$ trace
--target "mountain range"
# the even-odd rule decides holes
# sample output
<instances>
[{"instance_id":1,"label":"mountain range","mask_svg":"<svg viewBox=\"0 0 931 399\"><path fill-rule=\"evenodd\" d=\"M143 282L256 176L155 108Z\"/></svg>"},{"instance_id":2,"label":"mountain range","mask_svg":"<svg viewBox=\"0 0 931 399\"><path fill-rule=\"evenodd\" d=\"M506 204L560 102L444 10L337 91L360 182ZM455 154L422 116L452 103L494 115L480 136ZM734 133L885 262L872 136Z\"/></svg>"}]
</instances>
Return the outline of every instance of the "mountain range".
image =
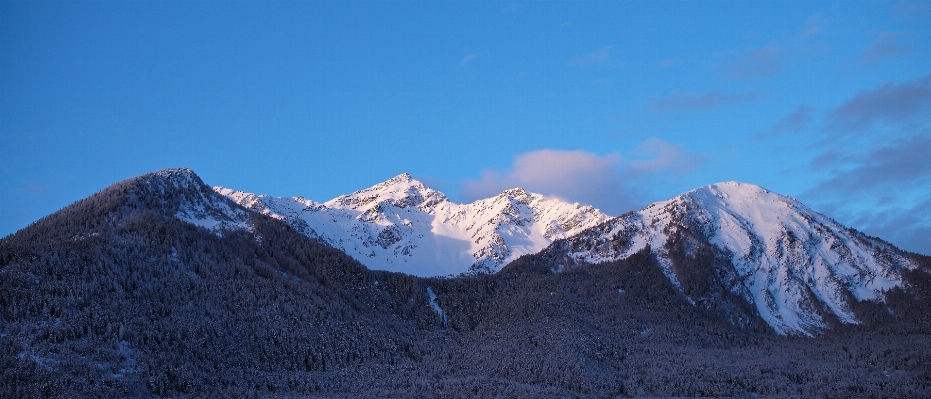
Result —
<instances>
[{"instance_id":1,"label":"mountain range","mask_svg":"<svg viewBox=\"0 0 931 399\"><path fill-rule=\"evenodd\" d=\"M191 169L167 169L119 182L42 219L0 241L0 397L202 397L211 396L310 397L928 397L931 386L931 258L899 250L892 245L842 225L792 199L751 184L730 182L702 187L624 215L609 217L593 208L515 189L469 204L456 204L405 174L378 185L319 204L302 198L276 198L207 186Z\"/></svg>"},{"instance_id":2,"label":"mountain range","mask_svg":"<svg viewBox=\"0 0 931 399\"><path fill-rule=\"evenodd\" d=\"M844 323L857 323L850 307L851 301L876 300L885 291L902 284L901 272L917 267L907 254L888 243L846 227L790 198L752 184L728 182L702 187L613 219L591 206L571 204L517 188L468 204L457 204L405 173L372 187L319 204L301 197L270 197L214 186L214 190L246 208L284 221L306 236L345 252L371 269L396 271L425 277L496 272L519 256L541 252L555 261L557 270L567 265L619 260L650 247L670 281L691 300L718 307L723 300L733 309L738 301L754 306L755 310L732 316L735 323L749 323L755 313L779 333L811 334L825 327L824 317L835 317ZM713 287L696 287L690 283L698 262L688 262L683 258L705 256L709 265L698 277L702 282L706 274L714 276Z\"/></svg>"},{"instance_id":3,"label":"mountain range","mask_svg":"<svg viewBox=\"0 0 931 399\"><path fill-rule=\"evenodd\" d=\"M453 203L442 193L426 187L405 173L379 184L320 204L301 197L274 197L253 194L222 187L214 187L215 191L232 199L244 207L282 220L307 236L345 252L371 269L395 271L425 277L496 272L519 256L538 252L557 239L568 237L608 219L606 215L590 206L571 204L525 191L519 188L505 191L494 197L467 204Z\"/></svg>"}]
</instances>

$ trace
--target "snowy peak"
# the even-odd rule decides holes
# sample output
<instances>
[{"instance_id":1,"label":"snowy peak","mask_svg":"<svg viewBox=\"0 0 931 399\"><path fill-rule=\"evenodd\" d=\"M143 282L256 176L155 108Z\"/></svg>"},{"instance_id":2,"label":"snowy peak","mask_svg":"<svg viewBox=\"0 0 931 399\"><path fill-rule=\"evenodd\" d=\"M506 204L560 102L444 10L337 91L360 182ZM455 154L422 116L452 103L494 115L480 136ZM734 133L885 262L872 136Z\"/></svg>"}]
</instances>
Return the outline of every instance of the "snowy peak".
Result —
<instances>
[{"instance_id":1,"label":"snowy peak","mask_svg":"<svg viewBox=\"0 0 931 399\"><path fill-rule=\"evenodd\" d=\"M600 262L626 258L649 245L667 275L692 301L710 307L719 307L722 296L733 295L754 305L756 314L779 333L811 334L825 327L827 318L834 317L845 323L856 323L850 300L881 300L883 291L901 284L901 270L916 267L905 254L890 244L848 228L788 197L751 184L728 182L698 188L668 200L652 204L640 211L622 216L587 230L547 249L547 256L572 262ZM722 290L718 293L692 289L695 278L713 282ZM714 264L712 274L695 277L694 264ZM695 260L703 256L705 263Z\"/></svg>"},{"instance_id":2,"label":"snowy peak","mask_svg":"<svg viewBox=\"0 0 931 399\"><path fill-rule=\"evenodd\" d=\"M521 203L525 204L529 204L531 200L531 194L527 193L524 189L520 188L516 188L512 189L506 190L496 196L496 198L500 198L512 200Z\"/></svg>"},{"instance_id":3,"label":"snowy peak","mask_svg":"<svg viewBox=\"0 0 931 399\"><path fill-rule=\"evenodd\" d=\"M213 189L247 208L283 220L307 236L342 250L372 269L396 271L423 276L441 276L467 273L493 273L519 256L538 252L556 239L563 238L608 219L606 215L591 207L567 203L518 189L507 190L495 197L466 204L454 204L442 193L427 187L406 173L370 187L320 204L298 197L273 197L252 194L221 187Z\"/></svg>"},{"instance_id":4,"label":"snowy peak","mask_svg":"<svg viewBox=\"0 0 931 399\"><path fill-rule=\"evenodd\" d=\"M338 197L324 204L329 207L356 209L368 208L378 205L391 205L399 208L418 207L422 206L428 208L444 202L448 201L444 194L426 187L406 172L393 178L364 190L357 191L351 194Z\"/></svg>"}]
</instances>

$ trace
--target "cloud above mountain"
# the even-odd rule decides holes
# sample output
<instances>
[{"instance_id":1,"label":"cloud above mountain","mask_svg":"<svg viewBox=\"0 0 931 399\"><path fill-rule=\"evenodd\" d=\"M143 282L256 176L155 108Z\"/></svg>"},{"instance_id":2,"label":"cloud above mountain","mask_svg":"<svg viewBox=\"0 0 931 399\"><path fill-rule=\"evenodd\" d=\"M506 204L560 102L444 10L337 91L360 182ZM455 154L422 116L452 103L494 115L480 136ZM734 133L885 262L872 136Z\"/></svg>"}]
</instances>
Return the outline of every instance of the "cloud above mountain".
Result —
<instances>
[{"instance_id":1,"label":"cloud above mountain","mask_svg":"<svg viewBox=\"0 0 931 399\"><path fill-rule=\"evenodd\" d=\"M851 153L839 151L827 152L813 161L813 167L825 167L831 165L828 179L802 194L802 198L821 205L824 210L848 224L866 232L883 238L907 250L931 255L931 242L927 239L931 230L931 216L927 211L931 198L931 163L928 158L931 153L931 131L925 131L920 134L860 153Z\"/></svg>"},{"instance_id":2,"label":"cloud above mountain","mask_svg":"<svg viewBox=\"0 0 931 399\"><path fill-rule=\"evenodd\" d=\"M569 201L590 204L609 214L615 215L644 206L642 184L660 176L681 174L690 171L700 162L700 158L687 151L682 147L653 137L642 143L624 155L619 152L602 155L579 150L572 151L547 149L532 151L516 156L511 167L503 170L489 169L482 171L479 179L465 181L460 194L467 201L493 196L504 190L517 187Z\"/></svg>"},{"instance_id":3,"label":"cloud above mountain","mask_svg":"<svg viewBox=\"0 0 931 399\"><path fill-rule=\"evenodd\" d=\"M817 206L820 210L870 234L878 235L908 250L931 254L931 242L926 239L931 228L931 220L921 206L931 198L931 164L929 157L931 148L931 75L904 82L888 82L878 87L863 90L832 109L828 109L822 118L815 118L814 109L800 108L788 116L776 126L776 130L789 125L820 127L819 142L813 145L819 152L809 161L808 170L824 174L824 179L800 195L802 199Z\"/></svg>"},{"instance_id":4,"label":"cloud above mountain","mask_svg":"<svg viewBox=\"0 0 931 399\"><path fill-rule=\"evenodd\" d=\"M902 83L895 83L889 82L878 88L862 91L832 111L829 115L830 128L835 131L843 132L856 131L888 125L898 125L915 122L922 123L927 123L931 114L931 74L923 78Z\"/></svg>"}]
</instances>

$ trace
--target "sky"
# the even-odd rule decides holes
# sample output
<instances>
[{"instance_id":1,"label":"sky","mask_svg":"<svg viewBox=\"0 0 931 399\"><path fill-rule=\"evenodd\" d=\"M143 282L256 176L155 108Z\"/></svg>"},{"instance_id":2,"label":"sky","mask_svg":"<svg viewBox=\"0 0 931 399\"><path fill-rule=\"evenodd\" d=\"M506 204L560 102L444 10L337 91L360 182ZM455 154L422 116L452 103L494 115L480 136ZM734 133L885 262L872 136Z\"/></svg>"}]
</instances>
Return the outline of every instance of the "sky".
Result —
<instances>
[{"instance_id":1,"label":"sky","mask_svg":"<svg viewBox=\"0 0 931 399\"><path fill-rule=\"evenodd\" d=\"M840 222L914 252L931 253L931 2L830 1L491 2L211 2L24 2L0 1L0 237L121 180L168 167L190 167L208 184L275 196L301 196L321 202L362 189L406 172L458 202L470 202L515 187L594 206L614 216L707 184L733 180L752 183L795 198Z\"/></svg>"}]
</instances>

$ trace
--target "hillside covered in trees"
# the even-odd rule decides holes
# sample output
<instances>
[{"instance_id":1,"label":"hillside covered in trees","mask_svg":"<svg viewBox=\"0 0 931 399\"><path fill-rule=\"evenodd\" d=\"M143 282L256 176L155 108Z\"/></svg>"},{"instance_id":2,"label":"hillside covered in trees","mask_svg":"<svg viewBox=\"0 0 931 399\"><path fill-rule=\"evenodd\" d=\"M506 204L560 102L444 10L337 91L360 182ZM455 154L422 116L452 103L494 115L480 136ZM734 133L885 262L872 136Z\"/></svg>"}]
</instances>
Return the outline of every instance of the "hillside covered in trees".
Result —
<instances>
[{"instance_id":1,"label":"hillside covered in trees","mask_svg":"<svg viewBox=\"0 0 931 399\"><path fill-rule=\"evenodd\" d=\"M667 278L649 247L623 260L574 266L558 272L548 257L524 255L496 274L454 278L422 278L368 269L341 252L307 238L282 221L248 211L211 190L190 171L172 169L120 182L0 240L0 397L544 397L928 397L931 391L931 258L912 255L920 267L904 274L905 287L886 292L884 302L852 301L858 325L826 320L829 327L819 337L781 336L750 310L744 310L745 320L736 324L718 309L694 305ZM715 276L700 273L703 266L697 263L688 283L699 290Z\"/></svg>"}]
</instances>

